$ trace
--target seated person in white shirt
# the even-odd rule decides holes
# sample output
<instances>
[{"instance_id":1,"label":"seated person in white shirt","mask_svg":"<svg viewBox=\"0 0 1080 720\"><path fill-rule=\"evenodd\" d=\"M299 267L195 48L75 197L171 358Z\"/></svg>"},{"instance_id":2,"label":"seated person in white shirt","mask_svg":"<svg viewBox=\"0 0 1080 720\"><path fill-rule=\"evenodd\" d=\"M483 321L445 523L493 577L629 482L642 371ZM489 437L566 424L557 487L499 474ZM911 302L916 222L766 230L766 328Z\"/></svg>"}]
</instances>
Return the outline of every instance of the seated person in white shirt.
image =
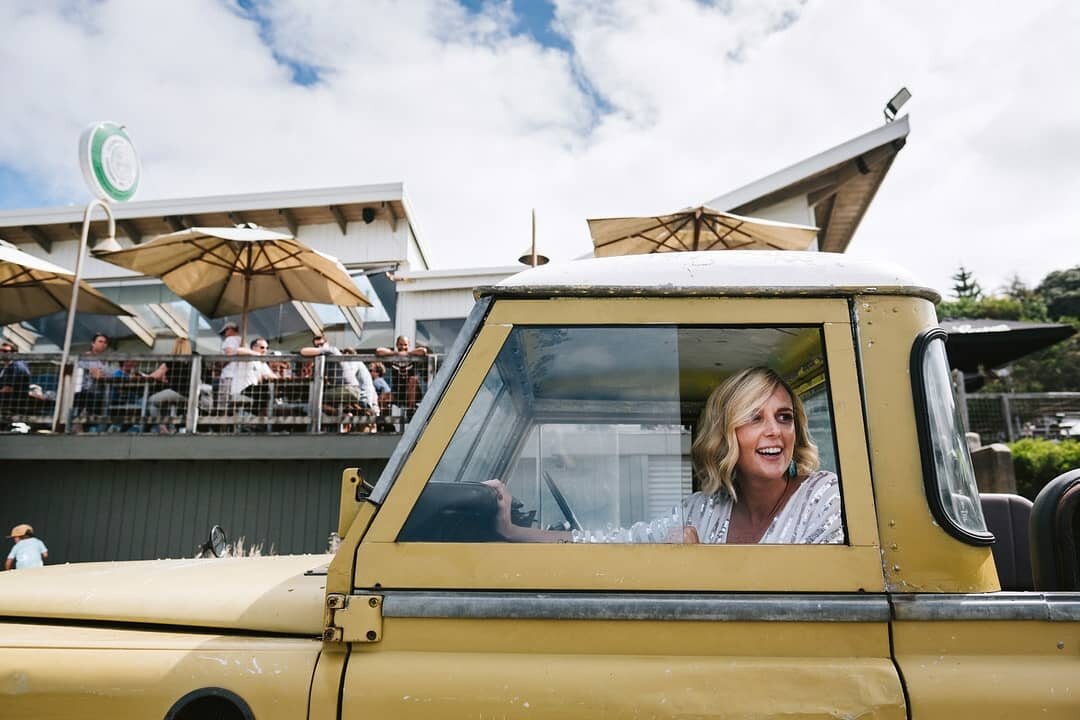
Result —
<instances>
[{"instance_id":1,"label":"seated person in white shirt","mask_svg":"<svg viewBox=\"0 0 1080 720\"><path fill-rule=\"evenodd\" d=\"M230 396L233 402L249 403L266 401L268 397L264 387L260 387L260 383L279 378L264 360L243 360L234 363L235 367L231 380ZM257 337L250 342L250 355L265 356L268 349L268 341L261 337Z\"/></svg>"}]
</instances>

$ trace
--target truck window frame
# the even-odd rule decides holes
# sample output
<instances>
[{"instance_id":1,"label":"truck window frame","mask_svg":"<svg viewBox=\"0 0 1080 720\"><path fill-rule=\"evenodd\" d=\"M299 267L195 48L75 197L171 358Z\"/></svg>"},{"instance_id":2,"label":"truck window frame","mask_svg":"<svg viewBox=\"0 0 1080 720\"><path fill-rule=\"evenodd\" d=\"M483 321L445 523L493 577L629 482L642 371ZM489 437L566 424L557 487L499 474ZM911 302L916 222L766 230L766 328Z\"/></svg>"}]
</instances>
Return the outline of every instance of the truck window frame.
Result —
<instances>
[{"instance_id":1,"label":"truck window frame","mask_svg":"<svg viewBox=\"0 0 1080 720\"><path fill-rule=\"evenodd\" d=\"M609 298L496 299L471 343L458 372L440 397L429 397L425 430L402 465L388 466L372 494L381 505L355 551L354 588L530 590L632 590L884 592L884 581L863 410L849 300L844 298L646 297ZM596 325L600 324L647 324L757 326L813 325L822 329L830 387L847 540L845 545L665 545L396 542L401 530L452 437L515 325Z\"/></svg>"},{"instance_id":2,"label":"truck window frame","mask_svg":"<svg viewBox=\"0 0 1080 720\"><path fill-rule=\"evenodd\" d=\"M449 524L433 523L432 508L448 500L444 486L476 483L499 477L533 515L538 527L552 527L568 519L540 478L553 476L585 526L591 532L645 525L667 516L693 491L690 446L694 428L708 396L729 373L787 355L796 346L809 354L795 363L800 378L790 377L793 388L804 400L809 423L821 423L812 434L822 461L820 469L843 476L835 457L835 430L822 325L770 325L658 324L644 325L515 325L428 482L428 503L420 502L397 541L404 542L499 542L478 526L455 536L462 526L462 515L455 514ZM632 388L606 385L596 394L593 382L603 384L602 375L622 376L637 372ZM662 481L640 463L643 457L650 469L673 462L677 464L678 486L661 470ZM764 343L750 357L724 358L733 348ZM545 436L560 449L545 458L540 442ZM642 349L632 355L652 357L643 361L616 351L627 346ZM610 365L597 365L591 354L600 353ZM707 352L693 350L705 342L713 345ZM592 439L583 445L577 442L579 432ZM575 388L572 378L591 377ZM614 441L599 454L595 445ZM576 470L567 477L567 460ZM677 490L681 497L673 501L669 494ZM683 406L698 402L697 411ZM581 404L566 401L575 396Z\"/></svg>"},{"instance_id":3,"label":"truck window frame","mask_svg":"<svg viewBox=\"0 0 1080 720\"><path fill-rule=\"evenodd\" d=\"M921 332L913 343L910 361L910 371L915 409L915 417L923 475L925 496L934 519L950 536L967 544L979 547L992 545L995 541L994 535L988 531L981 532L968 529L956 522L944 506L939 492L948 478L940 477L934 455L937 438L931 425L930 414L930 399L927 392L927 377L925 371L926 354L934 342L941 341L943 348L949 336L941 327L934 327ZM963 450L968 456L968 464L972 463L965 440L962 444ZM972 501L979 503L977 486ZM957 400L953 394L954 405Z\"/></svg>"}]
</instances>

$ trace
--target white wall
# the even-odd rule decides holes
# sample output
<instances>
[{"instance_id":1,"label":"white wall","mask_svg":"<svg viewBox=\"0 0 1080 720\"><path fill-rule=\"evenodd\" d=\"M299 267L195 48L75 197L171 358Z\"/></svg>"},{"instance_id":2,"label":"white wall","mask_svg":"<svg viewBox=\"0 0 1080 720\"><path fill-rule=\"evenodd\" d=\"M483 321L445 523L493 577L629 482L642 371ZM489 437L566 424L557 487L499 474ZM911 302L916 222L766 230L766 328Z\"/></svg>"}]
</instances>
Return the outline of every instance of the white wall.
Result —
<instances>
[{"instance_id":1,"label":"white wall","mask_svg":"<svg viewBox=\"0 0 1080 720\"><path fill-rule=\"evenodd\" d=\"M519 271L519 267L490 268L482 272L464 270L460 271L436 271L407 273L398 283L398 301L395 334L416 338L416 321L467 317L475 303L474 292L475 287L493 285Z\"/></svg>"},{"instance_id":2,"label":"white wall","mask_svg":"<svg viewBox=\"0 0 1080 720\"><path fill-rule=\"evenodd\" d=\"M408 223L402 221L398 222L396 231L392 229L389 221L377 219L368 225L360 221L347 223L347 234L342 234L339 226L335 224L301 226L297 236L299 240L319 251L335 256L345 265L372 264L391 262L407 262L407 248L409 241Z\"/></svg>"},{"instance_id":3,"label":"white wall","mask_svg":"<svg viewBox=\"0 0 1080 720\"><path fill-rule=\"evenodd\" d=\"M804 225L815 225L813 212L808 204L806 194L769 206L754 211L753 216L760 218L776 221Z\"/></svg>"},{"instance_id":4,"label":"white wall","mask_svg":"<svg viewBox=\"0 0 1080 720\"><path fill-rule=\"evenodd\" d=\"M405 335L411 338L416 338L416 324L418 320L463 318L467 316L475 303L471 287L462 289L404 293L399 294L398 309L395 327L395 335Z\"/></svg>"}]
</instances>

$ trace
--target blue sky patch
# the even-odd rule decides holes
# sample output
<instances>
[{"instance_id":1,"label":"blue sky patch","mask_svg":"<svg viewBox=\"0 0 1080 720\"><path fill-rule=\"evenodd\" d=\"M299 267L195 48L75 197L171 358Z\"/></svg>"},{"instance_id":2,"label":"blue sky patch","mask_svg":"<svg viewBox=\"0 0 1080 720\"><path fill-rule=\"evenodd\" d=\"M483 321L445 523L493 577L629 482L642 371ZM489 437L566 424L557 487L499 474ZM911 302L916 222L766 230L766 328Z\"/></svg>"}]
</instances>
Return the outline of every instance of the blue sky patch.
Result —
<instances>
[{"instance_id":1,"label":"blue sky patch","mask_svg":"<svg viewBox=\"0 0 1080 720\"><path fill-rule=\"evenodd\" d=\"M516 22L510 29L512 35L525 35L543 46L568 52L572 52L572 47L568 39L555 31L553 27L554 15L554 4L548 0L512 0L511 5ZM460 4L472 13L479 13L494 0L459 0Z\"/></svg>"},{"instance_id":2,"label":"blue sky patch","mask_svg":"<svg viewBox=\"0 0 1080 720\"><path fill-rule=\"evenodd\" d=\"M58 197L41 179L25 173L10 165L0 162L0 209L7 210L54 206L62 204L71 199Z\"/></svg>"},{"instance_id":3,"label":"blue sky patch","mask_svg":"<svg viewBox=\"0 0 1080 720\"><path fill-rule=\"evenodd\" d=\"M275 46L274 38L273 25L270 19L262 13L259 2L255 0L236 0L236 6L240 16L253 22L257 25L260 39L270 50L274 61L289 70L291 74L291 81L297 85L307 87L317 84L321 81L324 69L283 53Z\"/></svg>"},{"instance_id":4,"label":"blue sky patch","mask_svg":"<svg viewBox=\"0 0 1080 720\"><path fill-rule=\"evenodd\" d=\"M543 47L566 53L570 57L572 76L574 81L582 93L587 96L592 105L592 118L591 127L595 128L602 116L610 113L613 109L609 101L595 89L587 75L575 61L573 46L568 38L560 34L554 29L555 11L554 4L548 0L511 0L511 7L515 21L510 30L511 35L527 37ZM497 0L457 0L468 12L479 13Z\"/></svg>"}]
</instances>

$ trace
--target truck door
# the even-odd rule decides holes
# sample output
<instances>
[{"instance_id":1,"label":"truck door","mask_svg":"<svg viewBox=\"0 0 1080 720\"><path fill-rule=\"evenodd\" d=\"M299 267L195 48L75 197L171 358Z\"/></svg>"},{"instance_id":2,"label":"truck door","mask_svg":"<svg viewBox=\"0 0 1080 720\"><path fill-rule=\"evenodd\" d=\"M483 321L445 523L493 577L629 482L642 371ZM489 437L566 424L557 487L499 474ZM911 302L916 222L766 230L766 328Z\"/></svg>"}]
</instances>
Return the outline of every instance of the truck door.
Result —
<instances>
[{"instance_id":1,"label":"truck door","mask_svg":"<svg viewBox=\"0 0 1080 720\"><path fill-rule=\"evenodd\" d=\"M916 511L905 510L894 496L884 511L898 536L886 549L890 585L901 591L893 597L895 616L893 637L896 660L907 685L913 718L926 719L967 717L990 718L1075 718L1080 716L1080 600L1075 593L1001 592L989 547L992 540L982 514L975 479L949 377L944 331L933 329L922 334L912 348L911 366L918 447L926 493L914 496ZM904 443L894 422L891 428L894 444Z\"/></svg>"},{"instance_id":2,"label":"truck door","mask_svg":"<svg viewBox=\"0 0 1080 720\"><path fill-rule=\"evenodd\" d=\"M363 606L368 628L353 626L341 700L341 717L505 717L552 718L656 716L905 718L904 694L890 654L888 601L884 588L848 308L843 299L640 298L496 300L452 380L417 413L423 432L390 463L371 498L379 507L355 554L350 602ZM766 365L780 372L802 400L823 470L839 476L843 513L842 544L683 544L683 533L658 535L642 528L683 527L682 500L697 489L689 452L699 416L713 388L741 368ZM521 526L554 533L555 542L504 543L494 529L493 477L501 480L515 498L514 521Z\"/></svg>"}]
</instances>

